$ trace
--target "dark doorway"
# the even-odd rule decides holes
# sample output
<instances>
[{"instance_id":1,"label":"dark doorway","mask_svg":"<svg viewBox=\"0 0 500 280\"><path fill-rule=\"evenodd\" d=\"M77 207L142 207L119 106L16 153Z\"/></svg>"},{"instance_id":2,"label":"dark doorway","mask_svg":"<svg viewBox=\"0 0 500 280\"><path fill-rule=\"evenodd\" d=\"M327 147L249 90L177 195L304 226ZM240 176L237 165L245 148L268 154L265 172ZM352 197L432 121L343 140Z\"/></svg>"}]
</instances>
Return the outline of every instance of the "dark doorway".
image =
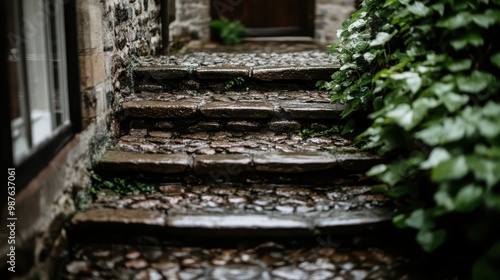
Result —
<instances>
[{"instance_id":1,"label":"dark doorway","mask_svg":"<svg viewBox=\"0 0 500 280\"><path fill-rule=\"evenodd\" d=\"M225 17L231 20L240 20L247 28L250 33L246 36L253 37L282 36L305 36L314 37L314 0L211 0L211 13L212 19L218 19Z\"/></svg>"}]
</instances>

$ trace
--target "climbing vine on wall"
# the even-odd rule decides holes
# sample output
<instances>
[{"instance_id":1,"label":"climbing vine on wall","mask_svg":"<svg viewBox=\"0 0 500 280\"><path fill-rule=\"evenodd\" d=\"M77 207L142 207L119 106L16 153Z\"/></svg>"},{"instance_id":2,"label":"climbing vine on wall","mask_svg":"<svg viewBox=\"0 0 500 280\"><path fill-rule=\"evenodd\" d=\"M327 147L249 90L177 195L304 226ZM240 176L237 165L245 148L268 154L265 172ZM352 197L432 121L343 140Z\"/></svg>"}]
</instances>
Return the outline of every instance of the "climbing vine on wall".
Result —
<instances>
[{"instance_id":1,"label":"climbing vine on wall","mask_svg":"<svg viewBox=\"0 0 500 280\"><path fill-rule=\"evenodd\" d=\"M388 163L376 166L368 172L390 186L389 194L395 197L409 197L414 211L396 217L394 221L397 227L415 228L417 240L425 251L431 252L443 245L452 233L449 221L457 217L468 241L480 251L481 257L477 258L472 271L473 279L493 279L500 276L499 268L492 264L500 259L500 240L492 227L500 215L500 45L497 37L500 30L500 0L430 0L426 1L392 0L383 1L365 0L358 11L344 23L338 34L339 39L329 50L338 55L342 66L332 77L331 81L322 82L318 85L332 92L332 101L339 100L347 104L344 117L359 109L369 109L372 125L357 138L366 149L373 149L389 159Z\"/></svg>"}]
</instances>

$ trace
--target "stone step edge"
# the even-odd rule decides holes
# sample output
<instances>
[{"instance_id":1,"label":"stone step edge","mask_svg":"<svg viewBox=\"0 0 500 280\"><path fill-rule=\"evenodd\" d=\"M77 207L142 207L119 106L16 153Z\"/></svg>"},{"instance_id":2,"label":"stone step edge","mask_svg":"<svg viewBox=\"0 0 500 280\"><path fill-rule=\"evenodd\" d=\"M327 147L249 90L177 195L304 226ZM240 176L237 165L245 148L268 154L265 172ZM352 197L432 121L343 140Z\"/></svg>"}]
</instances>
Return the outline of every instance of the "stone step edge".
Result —
<instances>
[{"instance_id":1,"label":"stone step edge","mask_svg":"<svg viewBox=\"0 0 500 280\"><path fill-rule=\"evenodd\" d=\"M133 70L135 78L151 78L155 80L170 80L190 78L190 79L209 80L229 80L239 78L261 81L288 80L300 80L304 81L309 80L331 79L331 75L335 72L339 70L340 66L338 63L333 65L311 65L303 66L299 65L293 66L234 66L230 65L214 66L191 66L169 65L147 66L139 66Z\"/></svg>"},{"instance_id":2,"label":"stone step edge","mask_svg":"<svg viewBox=\"0 0 500 280\"><path fill-rule=\"evenodd\" d=\"M206 103L202 101L177 101L171 102L147 100L141 100L137 101L127 101L122 104L123 116L141 118L193 118L197 115L203 116L209 118L225 118L223 119L236 118L267 119L283 115L290 119L327 119L325 120L340 119L341 114L345 108L344 105L336 103L304 103L282 102L240 101L238 102L210 102Z\"/></svg>"},{"instance_id":3,"label":"stone step edge","mask_svg":"<svg viewBox=\"0 0 500 280\"><path fill-rule=\"evenodd\" d=\"M139 172L165 174L181 173L191 169L197 174L226 174L235 175L235 173L252 172L298 173L326 170L339 167L345 170L366 170L382 161L380 157L362 154L340 154L336 155L326 152L273 152L249 154L226 154L204 155L174 154L153 154L119 151L107 151L100 161L100 166L104 171L125 172Z\"/></svg>"},{"instance_id":4,"label":"stone step edge","mask_svg":"<svg viewBox=\"0 0 500 280\"><path fill-rule=\"evenodd\" d=\"M137 226L147 226L160 229L192 229L215 230L289 230L303 230L314 232L318 230L339 227L363 226L382 223L391 221L395 214L395 212L388 209L365 209L361 210L337 211L329 212L332 215L320 217L306 217L294 215L276 214L242 214L198 213L179 213L165 214L159 211L138 209L129 209L121 208L117 209L109 208L95 208L76 213L71 220L72 225L78 227L94 227L97 225L109 225L114 226L122 224L128 227Z\"/></svg>"}]
</instances>

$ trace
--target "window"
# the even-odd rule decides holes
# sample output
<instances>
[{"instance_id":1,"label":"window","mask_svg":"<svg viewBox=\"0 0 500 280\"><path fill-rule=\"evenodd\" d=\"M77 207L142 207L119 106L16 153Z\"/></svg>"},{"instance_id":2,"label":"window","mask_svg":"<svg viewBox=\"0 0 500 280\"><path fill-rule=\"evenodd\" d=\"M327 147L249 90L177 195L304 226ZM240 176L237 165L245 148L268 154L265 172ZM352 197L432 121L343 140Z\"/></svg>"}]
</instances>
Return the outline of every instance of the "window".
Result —
<instances>
[{"instance_id":1,"label":"window","mask_svg":"<svg viewBox=\"0 0 500 280\"><path fill-rule=\"evenodd\" d=\"M76 46L74 1L62 0L8 0L3 3L7 7L2 7L2 18L5 22L2 32L4 36L2 51L7 57L1 61L6 63L7 73L6 82L8 90L8 104L0 105L9 114L7 127L10 127L10 147L3 149L9 154L8 159L12 167L17 167L24 171L34 173L41 169L60 148L80 129L80 113L79 106L77 59Z\"/></svg>"}]
</instances>

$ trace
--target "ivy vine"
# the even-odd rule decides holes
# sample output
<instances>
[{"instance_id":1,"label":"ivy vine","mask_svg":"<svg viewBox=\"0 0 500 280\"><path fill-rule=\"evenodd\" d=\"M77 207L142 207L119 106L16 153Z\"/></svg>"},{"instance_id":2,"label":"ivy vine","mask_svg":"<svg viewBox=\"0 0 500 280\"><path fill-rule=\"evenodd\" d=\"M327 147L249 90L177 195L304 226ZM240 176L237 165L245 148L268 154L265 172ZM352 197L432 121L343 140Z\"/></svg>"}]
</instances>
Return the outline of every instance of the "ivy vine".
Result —
<instances>
[{"instance_id":1,"label":"ivy vine","mask_svg":"<svg viewBox=\"0 0 500 280\"><path fill-rule=\"evenodd\" d=\"M389 0L385 1L365 0L358 11L343 23L343 27L338 33L339 40L330 48L330 53L336 53L343 67L332 76L332 80L320 82L318 86L331 92L333 101L342 101L348 106L341 116L348 117L356 110L369 110L372 125L356 139L366 149L371 149L388 158L388 163L375 166L367 173L387 184L389 194L395 197L407 197L412 204L412 212L399 215L394 220L395 226L416 229L416 239L425 251L432 252L444 244L454 228L447 220L458 216L468 242L475 244L482 254L471 269L473 279L500 279L500 269L493 264L500 261L500 236L493 228L500 214L500 44L497 38L500 30L500 0Z\"/></svg>"}]
</instances>

